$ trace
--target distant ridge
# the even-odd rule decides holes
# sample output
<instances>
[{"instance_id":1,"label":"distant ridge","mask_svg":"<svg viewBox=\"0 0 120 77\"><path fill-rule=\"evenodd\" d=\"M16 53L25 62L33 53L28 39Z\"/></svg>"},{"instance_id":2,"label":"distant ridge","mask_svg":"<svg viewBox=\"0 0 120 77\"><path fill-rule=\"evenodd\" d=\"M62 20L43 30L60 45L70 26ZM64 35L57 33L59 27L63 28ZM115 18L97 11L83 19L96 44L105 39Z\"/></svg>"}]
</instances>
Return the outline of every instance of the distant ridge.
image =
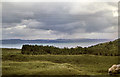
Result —
<instances>
[{"instance_id":1,"label":"distant ridge","mask_svg":"<svg viewBox=\"0 0 120 77\"><path fill-rule=\"evenodd\" d=\"M70 43L83 42L104 42L111 41L111 39L54 39L56 40L43 39L29 40L15 39L2 39L4 40L0 40L1 43L2 41L2 44L16 44L21 43L19 44L30 43Z\"/></svg>"}]
</instances>

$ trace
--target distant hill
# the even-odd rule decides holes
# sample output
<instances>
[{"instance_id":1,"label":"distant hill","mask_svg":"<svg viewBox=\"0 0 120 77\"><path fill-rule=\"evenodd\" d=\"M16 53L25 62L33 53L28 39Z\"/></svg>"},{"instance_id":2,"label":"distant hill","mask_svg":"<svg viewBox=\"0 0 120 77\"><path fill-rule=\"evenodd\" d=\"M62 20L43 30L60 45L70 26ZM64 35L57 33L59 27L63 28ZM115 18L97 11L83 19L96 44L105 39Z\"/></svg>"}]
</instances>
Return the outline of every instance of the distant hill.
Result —
<instances>
[{"instance_id":1,"label":"distant hill","mask_svg":"<svg viewBox=\"0 0 120 77\"><path fill-rule=\"evenodd\" d=\"M75 42L73 43L78 42L105 42L111 40L109 39L62 39L48 40L41 39L33 40L28 40L14 39L5 39L1 40L0 39L0 43L2 41L2 44L16 44L21 43L19 44L30 43L70 43Z\"/></svg>"}]
</instances>

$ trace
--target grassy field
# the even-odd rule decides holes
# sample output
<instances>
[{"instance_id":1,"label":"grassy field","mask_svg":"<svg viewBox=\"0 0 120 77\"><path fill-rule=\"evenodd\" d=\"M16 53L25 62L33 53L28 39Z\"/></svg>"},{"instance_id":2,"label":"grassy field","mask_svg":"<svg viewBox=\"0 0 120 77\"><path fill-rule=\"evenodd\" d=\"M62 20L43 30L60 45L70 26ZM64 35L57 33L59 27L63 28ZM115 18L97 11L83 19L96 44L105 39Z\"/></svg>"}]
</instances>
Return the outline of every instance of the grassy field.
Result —
<instances>
[{"instance_id":1,"label":"grassy field","mask_svg":"<svg viewBox=\"0 0 120 77\"><path fill-rule=\"evenodd\" d=\"M2 49L2 74L5 75L108 75L107 71L109 67L110 67L114 64L117 64L118 62L118 57L116 56L103 56L87 55L55 55L25 55L21 54L21 50L13 49Z\"/></svg>"}]
</instances>

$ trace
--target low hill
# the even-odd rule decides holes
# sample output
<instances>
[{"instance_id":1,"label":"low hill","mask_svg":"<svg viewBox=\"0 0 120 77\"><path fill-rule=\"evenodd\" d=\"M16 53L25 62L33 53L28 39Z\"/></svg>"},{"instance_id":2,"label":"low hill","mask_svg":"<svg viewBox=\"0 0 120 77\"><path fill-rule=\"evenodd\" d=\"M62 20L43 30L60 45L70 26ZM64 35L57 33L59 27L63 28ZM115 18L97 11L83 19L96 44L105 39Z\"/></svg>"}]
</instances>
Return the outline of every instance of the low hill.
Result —
<instances>
[{"instance_id":1,"label":"low hill","mask_svg":"<svg viewBox=\"0 0 120 77\"><path fill-rule=\"evenodd\" d=\"M118 46L120 39L117 39L117 40L104 43L102 43L92 46L88 47L87 50L88 52L96 55L103 55L108 56L106 55L112 56L116 56L120 55L119 51L118 47L119 49L119 44Z\"/></svg>"},{"instance_id":2,"label":"low hill","mask_svg":"<svg viewBox=\"0 0 120 77\"><path fill-rule=\"evenodd\" d=\"M42 39L30 40L16 39L2 39L4 40L0 40L1 43L2 41L2 44L18 44L31 43L70 43L83 42L103 42L111 40L109 39L52 39L54 40L50 39Z\"/></svg>"}]
</instances>

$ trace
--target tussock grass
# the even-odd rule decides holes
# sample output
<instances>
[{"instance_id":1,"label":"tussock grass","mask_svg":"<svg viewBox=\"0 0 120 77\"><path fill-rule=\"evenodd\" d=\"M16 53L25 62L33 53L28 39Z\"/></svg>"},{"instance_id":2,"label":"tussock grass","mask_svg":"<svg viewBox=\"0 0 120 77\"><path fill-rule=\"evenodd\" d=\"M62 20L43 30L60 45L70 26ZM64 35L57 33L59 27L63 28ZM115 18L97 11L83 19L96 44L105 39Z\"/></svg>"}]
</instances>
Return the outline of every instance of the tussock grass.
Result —
<instances>
[{"instance_id":1,"label":"tussock grass","mask_svg":"<svg viewBox=\"0 0 120 77\"><path fill-rule=\"evenodd\" d=\"M113 64L117 64L118 62L118 56L103 56L87 55L88 54L84 55L23 55L19 52L21 52L21 50L17 50L11 49L13 50L7 49L3 49L2 64L2 71L3 75L105 75L109 74L107 72L108 68L112 66Z\"/></svg>"}]
</instances>

